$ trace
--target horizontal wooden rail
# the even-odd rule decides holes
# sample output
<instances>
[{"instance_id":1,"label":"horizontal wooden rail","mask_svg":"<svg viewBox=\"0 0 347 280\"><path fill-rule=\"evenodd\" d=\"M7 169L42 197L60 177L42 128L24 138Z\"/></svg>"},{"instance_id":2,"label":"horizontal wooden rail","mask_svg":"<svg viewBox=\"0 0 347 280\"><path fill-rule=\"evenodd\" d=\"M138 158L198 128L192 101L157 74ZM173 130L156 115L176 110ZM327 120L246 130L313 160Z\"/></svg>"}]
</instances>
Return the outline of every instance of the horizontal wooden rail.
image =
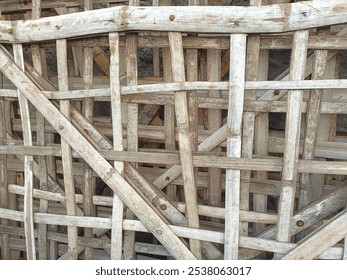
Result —
<instances>
[{"instance_id":1,"label":"horizontal wooden rail","mask_svg":"<svg viewBox=\"0 0 347 280\"><path fill-rule=\"evenodd\" d=\"M184 6L178 7L142 7L120 6L99 10L88 11L75 14L71 14L39 19L13 22L5 21L0 21L0 42L35 42L90 35L120 31L171 31L203 33L277 33L314 28L327 25L342 24L347 22L347 3L343 0L337 0L325 1L315 0L289 4L279 4L257 7L241 7L237 6L229 7L188 7Z\"/></svg>"}]
</instances>

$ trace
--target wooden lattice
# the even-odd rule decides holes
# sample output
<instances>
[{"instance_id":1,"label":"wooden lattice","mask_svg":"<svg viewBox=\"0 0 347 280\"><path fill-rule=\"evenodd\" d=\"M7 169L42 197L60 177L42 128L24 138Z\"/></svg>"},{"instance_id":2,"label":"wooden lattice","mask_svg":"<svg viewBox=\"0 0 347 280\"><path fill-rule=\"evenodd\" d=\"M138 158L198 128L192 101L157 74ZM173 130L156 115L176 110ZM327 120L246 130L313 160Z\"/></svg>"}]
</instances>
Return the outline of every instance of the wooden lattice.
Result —
<instances>
[{"instance_id":1,"label":"wooden lattice","mask_svg":"<svg viewBox=\"0 0 347 280\"><path fill-rule=\"evenodd\" d=\"M252 259L256 258L293 259L345 259L347 255L347 185L344 181L347 174L347 142L344 135L336 133L336 115L347 114L346 91L347 81L339 76L339 51L347 49L347 4L346 0L284 1L250 0L250 6L233 6L231 1L189 1L189 6L169 6L171 1L153 1L153 7L139 5L138 1L33 1L0 1L0 71L0 243L1 259ZM269 80L269 52L273 50L291 50L290 66L273 80ZM286 113L285 130L269 130L269 113ZM139 63L139 57L149 53L151 61L146 67Z\"/></svg>"}]
</instances>

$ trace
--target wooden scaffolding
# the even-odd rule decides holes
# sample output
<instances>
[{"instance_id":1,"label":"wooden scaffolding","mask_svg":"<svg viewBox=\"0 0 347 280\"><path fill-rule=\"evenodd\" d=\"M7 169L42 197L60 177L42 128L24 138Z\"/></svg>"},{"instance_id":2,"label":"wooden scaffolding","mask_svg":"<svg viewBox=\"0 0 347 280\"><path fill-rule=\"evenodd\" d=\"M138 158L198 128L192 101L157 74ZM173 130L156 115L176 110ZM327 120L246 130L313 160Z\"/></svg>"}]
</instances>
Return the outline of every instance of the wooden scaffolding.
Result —
<instances>
[{"instance_id":1,"label":"wooden scaffolding","mask_svg":"<svg viewBox=\"0 0 347 280\"><path fill-rule=\"evenodd\" d=\"M235 6L232 1L189 1L188 6L170 6L170 0L147 2L142 7L138 0L22 1L7 0L0 2L0 197L0 259L335 259L347 259L347 182L347 140L345 135L336 133L336 115L347 114L347 81L339 71L339 52L347 49L347 2L343 0L286 1L250 0L250 6ZM289 67L270 80L269 53L274 50L291 50ZM286 114L284 130L270 130L268 117L276 118L281 112ZM140 64L141 58L150 61L144 66Z\"/></svg>"}]
</instances>

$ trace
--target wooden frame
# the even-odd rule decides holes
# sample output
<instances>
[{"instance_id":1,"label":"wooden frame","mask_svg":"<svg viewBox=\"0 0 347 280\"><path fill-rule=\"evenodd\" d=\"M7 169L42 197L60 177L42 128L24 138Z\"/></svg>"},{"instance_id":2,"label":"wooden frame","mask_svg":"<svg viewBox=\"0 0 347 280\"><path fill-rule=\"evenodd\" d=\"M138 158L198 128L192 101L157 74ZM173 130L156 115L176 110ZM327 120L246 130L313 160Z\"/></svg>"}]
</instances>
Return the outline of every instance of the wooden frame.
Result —
<instances>
[{"instance_id":1,"label":"wooden frame","mask_svg":"<svg viewBox=\"0 0 347 280\"><path fill-rule=\"evenodd\" d=\"M346 92L347 80L337 75L337 51L346 49L347 4L343 0L323 1L304 1L281 4L276 1L251 1L251 7L202 7L203 1L190 1L191 7L138 7L138 1L130 1L129 6L120 6L123 1L64 1L64 8L53 1L34 1L27 7L15 4L0 8L7 14L25 13L22 21L0 20L0 193L0 259L141 259L145 258L208 259L249 259L269 257L279 259L346 259L346 227L346 139L336 131L336 114L347 114ZM290 66L272 81L267 80L269 53L270 49L292 49ZM269 113L286 113L285 131L269 131ZM146 51L153 52L152 74L144 76L138 58ZM41 18L41 9L53 8L60 15ZM268 201L279 200L279 207L270 210ZM47 68L47 54L57 61ZM98 9L96 4L105 4L108 8ZM85 7L83 12L76 12L77 7ZM101 103L101 112L96 112Z\"/></svg>"}]
</instances>

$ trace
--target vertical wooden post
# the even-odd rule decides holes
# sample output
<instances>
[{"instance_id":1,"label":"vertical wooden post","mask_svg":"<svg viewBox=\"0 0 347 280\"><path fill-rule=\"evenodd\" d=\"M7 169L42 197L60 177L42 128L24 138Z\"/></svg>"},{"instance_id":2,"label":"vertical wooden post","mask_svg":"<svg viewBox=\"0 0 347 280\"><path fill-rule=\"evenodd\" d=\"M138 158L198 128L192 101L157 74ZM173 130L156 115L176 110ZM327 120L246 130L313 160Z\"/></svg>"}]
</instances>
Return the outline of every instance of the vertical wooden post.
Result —
<instances>
[{"instance_id":1,"label":"vertical wooden post","mask_svg":"<svg viewBox=\"0 0 347 280\"><path fill-rule=\"evenodd\" d=\"M112 118L113 134L113 146L114 150L123 151L123 145L122 121L121 112L121 104L120 81L120 62L119 33L109 33L110 53L110 77L111 99ZM123 210L124 206L122 202L114 192L113 198L112 219L112 232L111 245L111 259L121 260L122 256L122 245L123 231L122 227L123 215ZM120 161L115 161L114 166L121 176L124 176L124 162Z\"/></svg>"},{"instance_id":2,"label":"vertical wooden post","mask_svg":"<svg viewBox=\"0 0 347 280\"><path fill-rule=\"evenodd\" d=\"M76 211L75 194L75 187L73 174L72 157L72 152L71 148L67 142L61 138L62 159L65 190L66 202L67 214L74 216L78 213ZM58 74L59 90L63 91L67 91L69 87L68 80L67 55L67 45L65 39L61 39L56 41L57 51ZM77 259L77 235L78 237L77 227L68 226L68 259ZM69 100L60 100L60 109L62 114L69 120L70 118L71 105Z\"/></svg>"},{"instance_id":3,"label":"vertical wooden post","mask_svg":"<svg viewBox=\"0 0 347 280\"><path fill-rule=\"evenodd\" d=\"M322 90L311 90L309 99L308 104L306 119L306 130L305 134L303 150L302 159L309 160L315 158L315 149L317 138L318 127L320 116L320 108L321 104ZM311 188L312 184L312 176L307 173L301 174L298 208L300 209L310 203L311 196L312 190ZM327 63L327 58L328 52L325 50L316 50L314 56L314 61L313 68L312 79L316 80L318 79L322 79L325 72L325 68Z\"/></svg>"},{"instance_id":4,"label":"vertical wooden post","mask_svg":"<svg viewBox=\"0 0 347 280\"><path fill-rule=\"evenodd\" d=\"M179 144L180 154L184 184L184 190L186 206L186 213L188 220L189 227L198 228L199 226L199 221L197 203L197 194L193 163L192 162L192 145L189 121L187 92L183 91L175 92L175 111L177 124ZM173 81L176 82L185 82L185 77L184 62L183 49L181 33L177 32L169 32L169 38L171 57ZM192 253L199 259L201 259L201 245L199 240L190 240L190 248Z\"/></svg>"},{"instance_id":5,"label":"vertical wooden post","mask_svg":"<svg viewBox=\"0 0 347 280\"><path fill-rule=\"evenodd\" d=\"M47 234L47 225L39 224L38 227L38 239L39 259L42 260L48 259ZM48 178L46 158L43 156L38 156L39 170L40 190L48 190ZM31 46L33 65L39 74L43 75L42 51L38 43ZM45 121L43 116L38 112L36 112L37 136L37 142L39 146L45 146ZM41 14L41 0L34 0L32 3L32 18L36 19L40 18ZM40 212L47 213L48 209L48 200L40 199Z\"/></svg>"},{"instance_id":6,"label":"vertical wooden post","mask_svg":"<svg viewBox=\"0 0 347 280\"><path fill-rule=\"evenodd\" d=\"M25 156L24 168L25 176L24 185L25 183L24 206L24 225L26 238L26 242L27 258L30 260L36 260L35 238L34 233L33 210L33 197L32 193L33 189L33 174L32 170L33 166L33 156ZM29 106L28 101L22 93L18 91L18 99L20 107L22 125L23 127L23 138L25 146L32 146L32 139L30 119ZM15 61L20 68L24 71L24 66L23 49L21 44L13 44L14 57Z\"/></svg>"},{"instance_id":7,"label":"vertical wooden post","mask_svg":"<svg viewBox=\"0 0 347 280\"><path fill-rule=\"evenodd\" d=\"M137 49L137 33L126 34L126 71L127 85L137 85L138 79ZM138 104L132 103L128 104L127 129L127 150L136 152L138 149L138 133L139 115L139 111ZM129 231L124 231L124 259L136 259L135 250L135 232ZM134 219L135 215L128 208L126 211L126 219ZM129 6L140 6L140 1L138 0L129 0Z\"/></svg>"},{"instance_id":8,"label":"vertical wooden post","mask_svg":"<svg viewBox=\"0 0 347 280\"><path fill-rule=\"evenodd\" d=\"M283 161L283 166L281 188L281 193L279 205L276 239L279 241L289 242L291 236L290 232L291 218L293 214L295 194L297 179L297 173L299 150L300 127L301 121L301 113L302 91L298 90L292 90L288 92L288 99L286 123L285 142ZM304 79L306 60L307 51L308 31L298 31L294 33L293 45L290 69L290 80L300 80Z\"/></svg>"},{"instance_id":9,"label":"vertical wooden post","mask_svg":"<svg viewBox=\"0 0 347 280\"><path fill-rule=\"evenodd\" d=\"M215 168L210 168L208 172L208 176L209 180L208 185L208 193L209 205L221 207L221 195L222 197L221 180L222 178L221 169ZM207 80L215 82L221 80L221 50L207 49ZM207 130L215 131L219 129L222 123L221 116L221 111L218 109L207 109ZM218 91L209 91L208 94L209 97L220 98L222 93ZM213 152L219 152L222 150L218 147L213 150Z\"/></svg>"},{"instance_id":10,"label":"vertical wooden post","mask_svg":"<svg viewBox=\"0 0 347 280\"><path fill-rule=\"evenodd\" d=\"M266 156L268 155L269 121L269 113L260 113L255 116L254 125L254 153L258 156ZM257 66L257 74L253 78L260 80L267 80L268 78L269 50L260 50L260 41L258 53L259 51ZM259 194L253 193L253 210L257 212L266 213L267 211L267 196L263 194ZM252 0L251 4L259 6L269 4L269 0ZM263 229L265 226L264 224L256 223L253 226L253 236L257 232ZM254 178L267 179L267 172L261 172L259 171L254 174ZM253 92L251 99L256 99L255 92Z\"/></svg>"},{"instance_id":11,"label":"vertical wooden post","mask_svg":"<svg viewBox=\"0 0 347 280\"><path fill-rule=\"evenodd\" d=\"M0 208L9 208L9 202L8 204L9 195L8 191L7 168L7 155L0 155ZM10 250L10 235L2 232L1 237L1 247L0 245L1 253L1 259L6 260L11 259ZM5 140L6 138L5 102L3 96L0 99L0 140ZM10 223L7 219L0 219L0 224L6 226ZM3 75L4 74L0 73L0 88L3 88Z\"/></svg>"},{"instance_id":12,"label":"vertical wooden post","mask_svg":"<svg viewBox=\"0 0 347 280\"><path fill-rule=\"evenodd\" d=\"M246 42L246 34L236 34L230 36L230 59L229 82L229 98L227 124L227 128L228 132L227 137L227 157L241 157L241 133L244 97L245 70ZM225 201L225 233L224 256L225 260L238 259L239 232L239 217L240 195L240 170L226 170Z\"/></svg>"},{"instance_id":13,"label":"vertical wooden post","mask_svg":"<svg viewBox=\"0 0 347 280\"><path fill-rule=\"evenodd\" d=\"M93 197L95 186L95 182L92 176L93 171L87 163L85 162L83 172L83 210L85 216L95 216L95 208L93 205ZM84 47L83 72L83 81L85 90L89 90L93 88L93 47ZM84 98L82 104L83 114L89 123L93 123L93 106L94 102L93 98ZM86 247L84 252L84 256L85 260L89 260L93 259L93 249L90 247ZM93 9L93 0L84 0L84 10L88 11ZM93 235L93 228L84 228L84 236L90 239Z\"/></svg>"}]
</instances>

